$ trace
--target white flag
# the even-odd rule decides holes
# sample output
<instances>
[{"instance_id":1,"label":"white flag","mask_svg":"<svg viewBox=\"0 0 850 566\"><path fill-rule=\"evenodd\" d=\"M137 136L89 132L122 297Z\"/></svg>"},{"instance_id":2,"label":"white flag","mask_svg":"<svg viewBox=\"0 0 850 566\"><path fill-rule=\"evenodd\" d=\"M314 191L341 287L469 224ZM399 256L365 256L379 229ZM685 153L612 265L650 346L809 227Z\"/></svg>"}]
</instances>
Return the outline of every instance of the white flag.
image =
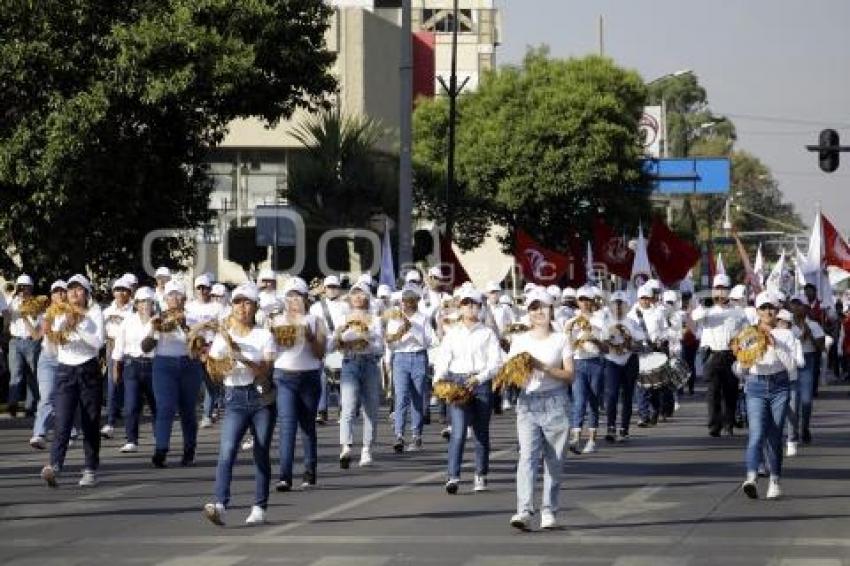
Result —
<instances>
[{"instance_id":1,"label":"white flag","mask_svg":"<svg viewBox=\"0 0 850 566\"><path fill-rule=\"evenodd\" d=\"M715 275L727 275L726 271L724 263L723 264L722 254L718 252L715 264Z\"/></svg>"},{"instance_id":2,"label":"white flag","mask_svg":"<svg viewBox=\"0 0 850 566\"><path fill-rule=\"evenodd\" d=\"M639 226L639 231L631 273L630 284L635 290L652 277L651 268L647 251L647 245L642 230L642 226Z\"/></svg>"},{"instance_id":3,"label":"white flag","mask_svg":"<svg viewBox=\"0 0 850 566\"><path fill-rule=\"evenodd\" d=\"M817 292L817 297L820 301L822 307L833 307L835 303L824 259L825 255L821 212L818 208L813 225L809 243L809 247L807 259L807 265L804 273L806 282L815 285Z\"/></svg>"},{"instance_id":4,"label":"white flag","mask_svg":"<svg viewBox=\"0 0 850 566\"><path fill-rule=\"evenodd\" d=\"M765 267L761 244L759 244L756 255L755 260L753 267L753 271L758 281L759 286L763 286L765 273L764 272Z\"/></svg>"},{"instance_id":5,"label":"white flag","mask_svg":"<svg viewBox=\"0 0 850 566\"><path fill-rule=\"evenodd\" d=\"M592 249L590 241L587 241L586 252L586 265L585 265L588 284L596 284L596 279L593 264L594 263Z\"/></svg>"},{"instance_id":6,"label":"white flag","mask_svg":"<svg viewBox=\"0 0 850 566\"><path fill-rule=\"evenodd\" d=\"M393 261L389 227L387 222L385 222L385 228L382 246L382 254L380 276L379 284L388 285L391 291L395 291L396 287L395 285L396 279L394 271L394 263Z\"/></svg>"},{"instance_id":7,"label":"white flag","mask_svg":"<svg viewBox=\"0 0 850 566\"><path fill-rule=\"evenodd\" d=\"M784 249L782 250L779 258L768 276L765 286L766 290L775 291L784 290L783 279L783 275L785 271L785 262L786 262Z\"/></svg>"}]
</instances>

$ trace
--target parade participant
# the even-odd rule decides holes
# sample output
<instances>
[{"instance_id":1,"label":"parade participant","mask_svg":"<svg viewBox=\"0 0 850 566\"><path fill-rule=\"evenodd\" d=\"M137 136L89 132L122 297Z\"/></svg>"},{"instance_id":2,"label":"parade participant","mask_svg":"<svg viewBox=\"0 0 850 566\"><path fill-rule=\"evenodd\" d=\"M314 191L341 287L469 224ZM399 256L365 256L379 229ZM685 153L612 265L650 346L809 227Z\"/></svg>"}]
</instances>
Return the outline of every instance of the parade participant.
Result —
<instances>
[{"instance_id":1,"label":"parade participant","mask_svg":"<svg viewBox=\"0 0 850 566\"><path fill-rule=\"evenodd\" d=\"M664 319L667 330L667 335L665 339L667 347L668 358L682 360L682 343L684 331L684 321L680 310L678 293L673 290L666 290L661 295L662 302L658 306ZM661 411L662 419L666 419L672 416L680 407L678 397L680 391L671 384L665 384L661 389Z\"/></svg>"},{"instance_id":2,"label":"parade participant","mask_svg":"<svg viewBox=\"0 0 850 566\"><path fill-rule=\"evenodd\" d=\"M824 332L831 330L837 319L834 309L824 305L818 295L818 289L813 283L805 283L803 290L803 294L807 300L808 308L808 317L819 324ZM822 356L815 356L812 372L813 392L813 396L817 398L821 374Z\"/></svg>"},{"instance_id":3,"label":"parade participant","mask_svg":"<svg viewBox=\"0 0 850 566\"><path fill-rule=\"evenodd\" d=\"M699 339L697 326L691 317L691 311L692 293L688 290L681 290L685 286L680 286L681 293L680 316L683 322L682 349L683 358L690 371L690 375L687 381L686 386L688 394L693 396L696 377L696 358L699 347Z\"/></svg>"},{"instance_id":4,"label":"parade participant","mask_svg":"<svg viewBox=\"0 0 850 566\"><path fill-rule=\"evenodd\" d=\"M49 339L47 329L42 315L39 334L42 338L42 343L38 360L37 375L39 390L39 399L30 446L36 449L45 449L47 445L46 438L49 429L53 427L55 413L54 402L55 377L58 364L57 358L58 350L58 344ZM67 302L67 287L65 281L57 280L51 286L50 304L53 306Z\"/></svg>"},{"instance_id":5,"label":"parade participant","mask_svg":"<svg viewBox=\"0 0 850 566\"><path fill-rule=\"evenodd\" d=\"M765 453L770 477L766 499L776 499L782 495L780 484L782 457L782 435L788 406L790 377L798 367L794 356L795 346L792 331L776 328L777 307L774 296L768 292L761 292L756 299L756 305L759 315L758 332L763 334L763 352L757 352L758 357L750 368L741 367L741 361L736 362L736 370L744 376L747 405L747 412L750 418L748 443L746 451L746 478L742 485L743 492L751 499L758 498L757 480L759 465ZM740 346L735 339L732 345L735 354L739 355ZM766 443L768 450L762 450Z\"/></svg>"},{"instance_id":6,"label":"parade participant","mask_svg":"<svg viewBox=\"0 0 850 566\"><path fill-rule=\"evenodd\" d=\"M703 370L708 386L706 395L708 407L708 422L709 434L714 437L719 437L722 429L732 436L738 392L738 381L731 369L733 358L729 346L730 341L746 323L746 319L742 311L731 307L728 297L731 281L728 276L721 274L715 276L712 282L712 296L714 304L710 306L698 305L690 315L700 330L700 347L708 350L708 356L703 366Z\"/></svg>"},{"instance_id":7,"label":"parade participant","mask_svg":"<svg viewBox=\"0 0 850 566\"><path fill-rule=\"evenodd\" d=\"M389 286L385 284L380 284L377 289L376 296L377 311L382 314L389 309L393 307L393 302L392 292Z\"/></svg>"},{"instance_id":8,"label":"parade participant","mask_svg":"<svg viewBox=\"0 0 850 566\"><path fill-rule=\"evenodd\" d=\"M207 347L215 337L215 326L220 319L224 306L218 301L211 300L212 283L208 275L202 274L194 279L195 298L187 303L185 309L188 326L203 325L208 327L196 334L203 339ZM193 360L201 374L204 389L203 412L200 427L207 428L213 425L215 414L220 405L221 389L220 384L215 382L211 379L202 362L201 356Z\"/></svg>"},{"instance_id":9,"label":"parade participant","mask_svg":"<svg viewBox=\"0 0 850 566\"><path fill-rule=\"evenodd\" d=\"M165 296L165 286L172 278L171 270L167 267L161 266L156 269L155 274L156 286L155 291L156 299L156 303L158 311L162 311L166 309Z\"/></svg>"},{"instance_id":10,"label":"parade participant","mask_svg":"<svg viewBox=\"0 0 850 566\"><path fill-rule=\"evenodd\" d=\"M621 416L618 436L621 441L628 439L635 387L638 374L638 360L634 347L643 340L643 332L628 316L629 303L626 293L622 291L616 291L610 296L611 307L610 316L606 317L605 338L608 346L604 364L607 420L607 429L605 440L610 443L616 442L618 431L616 420L619 402Z\"/></svg>"},{"instance_id":11,"label":"parade participant","mask_svg":"<svg viewBox=\"0 0 850 566\"><path fill-rule=\"evenodd\" d=\"M349 309L348 305L342 298L341 282L336 275L328 275L323 282L323 291L318 300L310 308L309 313L323 322L329 339L339 327L343 325ZM321 374L321 393L318 403L317 424L326 424L328 417L328 388L329 368L323 363Z\"/></svg>"},{"instance_id":12,"label":"parade participant","mask_svg":"<svg viewBox=\"0 0 850 566\"><path fill-rule=\"evenodd\" d=\"M274 380L277 391L277 418L280 428L280 473L276 488L279 493L289 491L293 484L292 476L297 430L301 428L304 463L302 487L308 488L317 485L317 437L316 424L318 407L322 389L321 380L322 363L327 343L327 330L321 317L307 311L308 286L300 277L291 277L284 286L284 311L271 319L271 330L277 344L277 354L274 364Z\"/></svg>"},{"instance_id":13,"label":"parade participant","mask_svg":"<svg viewBox=\"0 0 850 566\"><path fill-rule=\"evenodd\" d=\"M440 317L440 312L442 304L447 298L445 291L450 278L445 277L440 266L432 266L428 271L427 287L423 291L423 295L420 304L420 310L431 320L436 322Z\"/></svg>"},{"instance_id":14,"label":"parade participant","mask_svg":"<svg viewBox=\"0 0 850 566\"><path fill-rule=\"evenodd\" d=\"M411 416L411 440L407 451L417 451L421 449L426 403L430 397L430 384L428 378L428 350L437 344L436 335L429 321L418 309L420 298L420 291L416 286L408 284L402 290L401 309L395 309L386 313L387 322L385 338L391 359L394 393L394 422L395 442L393 446L396 453L404 452L404 431L407 411Z\"/></svg>"},{"instance_id":15,"label":"parade participant","mask_svg":"<svg viewBox=\"0 0 850 566\"><path fill-rule=\"evenodd\" d=\"M628 316L635 326L640 329L641 339L638 349L641 353L658 352L667 353L668 345L667 341L669 330L662 309L655 304L654 290L645 283L637 291L638 302L631 309ZM639 419L637 426L642 428L656 425L662 408L662 393L660 388L640 386L638 390L638 405Z\"/></svg>"},{"instance_id":16,"label":"parade participant","mask_svg":"<svg viewBox=\"0 0 850 566\"><path fill-rule=\"evenodd\" d=\"M567 385L574 377L572 354L567 335L555 330L553 323L553 307L555 300L549 293L534 291L527 297L530 331L517 335L512 342L508 358L526 352L533 357L534 371L517 399L517 435L520 448L516 479L517 485L517 513L509 520L512 527L528 531L534 511L534 488L539 464L542 458L544 474L540 528L551 529L556 527L564 452L569 424L567 394Z\"/></svg>"},{"instance_id":17,"label":"parade participant","mask_svg":"<svg viewBox=\"0 0 850 566\"><path fill-rule=\"evenodd\" d=\"M139 437L139 423L144 402L147 402L154 424L156 420L156 403L153 391L152 365L154 354L153 349L145 350L143 343L152 332L151 321L155 311L156 294L150 287L139 287L134 296L135 312L124 319L117 332L109 361L112 366L111 374L112 378L123 383L125 418L126 444L119 450L123 453L134 453L138 451Z\"/></svg>"},{"instance_id":18,"label":"parade participant","mask_svg":"<svg viewBox=\"0 0 850 566\"><path fill-rule=\"evenodd\" d=\"M210 293L211 301L220 305L219 312L219 320L223 320L229 316L231 308L227 288L223 283L216 283L212 285Z\"/></svg>"},{"instance_id":19,"label":"parade participant","mask_svg":"<svg viewBox=\"0 0 850 566\"><path fill-rule=\"evenodd\" d=\"M131 300L131 292L132 280L120 278L113 282L112 287L113 301L103 312L106 341L107 395L106 422L99 432L103 438L108 439L112 437L115 425L124 407L124 399L125 395L123 381L115 377L112 353L119 330L124 320L133 313L133 304Z\"/></svg>"},{"instance_id":20,"label":"parade participant","mask_svg":"<svg viewBox=\"0 0 850 566\"><path fill-rule=\"evenodd\" d=\"M449 380L460 382L472 390L472 399L464 405L450 405L448 409L451 423L451 434L448 451L448 477L445 487L448 494L456 494L459 487L461 466L466 438L467 427L471 425L476 443L476 453L474 491L486 491L490 446L489 425L492 408L491 380L501 363L502 351L495 333L480 322L480 311L484 300L482 294L473 288L467 287L460 292L460 322L450 326L440 344L435 370L434 381Z\"/></svg>"},{"instance_id":21,"label":"parade participant","mask_svg":"<svg viewBox=\"0 0 850 566\"><path fill-rule=\"evenodd\" d=\"M821 325L810 317L809 304L808 298L802 294L798 294L791 298L790 305L793 316L793 323L792 330L796 338L801 342L804 359L804 365L799 369L796 383L791 386L790 394L789 433L787 448L789 455L796 455L798 443L809 444L811 440L810 424L813 402L816 361L824 350L825 340L825 334Z\"/></svg>"},{"instance_id":22,"label":"parade participant","mask_svg":"<svg viewBox=\"0 0 850 566\"><path fill-rule=\"evenodd\" d=\"M748 324L754 325L758 323L758 316L757 309L748 305L747 298L747 289L745 285L734 285L729 294L730 304L734 307L738 308L744 311L744 314L747 319Z\"/></svg>"},{"instance_id":23,"label":"parade participant","mask_svg":"<svg viewBox=\"0 0 850 566\"><path fill-rule=\"evenodd\" d=\"M19 401L23 393L26 401L26 390L30 392L32 405L25 407L25 413L29 415L36 413L36 404L39 399L37 376L38 359L41 347L38 315L34 313L21 312L24 305L33 299L33 280L28 274L22 274L16 279L15 290L4 316L8 317L10 334L8 364L10 375L8 405L8 409L13 418L17 416Z\"/></svg>"},{"instance_id":24,"label":"parade participant","mask_svg":"<svg viewBox=\"0 0 850 566\"><path fill-rule=\"evenodd\" d=\"M577 290L578 310L575 316L566 323L564 329L570 340L570 350L573 354L575 370L575 378L572 389L573 400L569 447L572 453L593 453L597 450L596 440L599 421L599 409L604 383L604 360L602 356L606 348L603 342L605 329L603 319L595 313L594 304L596 293L592 286L586 285ZM583 449L579 450L581 431L588 411L588 440Z\"/></svg>"},{"instance_id":25,"label":"parade participant","mask_svg":"<svg viewBox=\"0 0 850 566\"><path fill-rule=\"evenodd\" d=\"M99 424L103 393L98 355L105 342L102 311L96 304L89 305L91 294L91 284L83 275L75 275L67 281L67 302L46 313L46 329L50 341L58 344L57 361L54 392L55 430L49 462L41 471L41 477L49 487L56 487L58 476L63 467L76 411L81 410L81 426L84 436L84 469L79 483L80 487L94 487L97 482L95 473L99 466L100 439Z\"/></svg>"},{"instance_id":26,"label":"parade participant","mask_svg":"<svg viewBox=\"0 0 850 566\"><path fill-rule=\"evenodd\" d=\"M363 439L360 462L361 467L370 466L373 462L372 447L376 438L377 417L380 397L381 378L378 363L384 352L382 321L370 312L371 292L365 282L357 282L351 288L348 295L350 310L343 323L336 328L331 341L331 348L340 350L343 354L340 382L341 407L340 414L340 437L341 451L339 459L341 469L349 469L352 446L354 441L353 424L359 405L362 409L363 421Z\"/></svg>"},{"instance_id":27,"label":"parade participant","mask_svg":"<svg viewBox=\"0 0 850 566\"><path fill-rule=\"evenodd\" d=\"M264 524L269 495L271 476L270 450L274 428L274 415L272 407L275 393L270 378L276 348L271 332L256 325L255 316L258 309L258 291L253 284L244 284L234 290L232 298L232 313L226 324L220 326L209 351L210 367L224 363L223 376L214 371L216 379L223 377L225 413L222 425L215 485L215 501L205 505L203 513L213 524L224 525L226 510L231 498L230 487L240 441L249 429L254 438L253 455L255 470L255 499L245 524Z\"/></svg>"},{"instance_id":28,"label":"parade participant","mask_svg":"<svg viewBox=\"0 0 850 566\"><path fill-rule=\"evenodd\" d=\"M259 289L259 297L257 319L257 323L262 326L267 326L268 320L272 313L280 311L281 307L281 302L277 292L277 279L274 271L267 269L261 270L257 279L257 285Z\"/></svg>"},{"instance_id":29,"label":"parade participant","mask_svg":"<svg viewBox=\"0 0 850 566\"><path fill-rule=\"evenodd\" d=\"M576 290L571 287L567 287L562 291L561 301L561 305L555 309L555 322L563 328L567 321L574 317L578 308L576 300Z\"/></svg>"},{"instance_id":30,"label":"parade participant","mask_svg":"<svg viewBox=\"0 0 850 566\"><path fill-rule=\"evenodd\" d=\"M151 460L154 467L164 468L170 445L172 426L175 415L179 409L183 437L183 452L180 465L189 466L193 464L196 450L198 425L196 413L196 405L202 377L198 363L190 359L187 343L190 331L184 310L185 294L182 284L176 281L171 281L165 286L166 310L151 318L151 328L144 344L144 350L155 349L152 370L153 389L157 411L155 419L155 450Z\"/></svg>"}]
</instances>

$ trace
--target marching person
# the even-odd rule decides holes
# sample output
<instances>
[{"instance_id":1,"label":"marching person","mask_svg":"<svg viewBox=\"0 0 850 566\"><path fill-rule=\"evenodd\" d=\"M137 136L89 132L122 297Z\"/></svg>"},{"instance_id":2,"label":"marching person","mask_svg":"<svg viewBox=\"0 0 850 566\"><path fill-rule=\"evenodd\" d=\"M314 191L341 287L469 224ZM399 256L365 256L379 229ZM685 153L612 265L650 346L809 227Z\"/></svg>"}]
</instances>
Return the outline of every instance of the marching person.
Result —
<instances>
[{"instance_id":1,"label":"marching person","mask_svg":"<svg viewBox=\"0 0 850 566\"><path fill-rule=\"evenodd\" d=\"M54 395L56 370L58 365L58 344L51 340L44 324L44 317L41 317L41 329L42 343L38 360L37 377L39 388L39 399L30 446L36 449L43 449L47 447L46 439L48 431L53 427L55 414ZM50 297L51 305L55 305L67 302L67 287L65 281L57 280L51 286L51 293Z\"/></svg>"},{"instance_id":2,"label":"marching person","mask_svg":"<svg viewBox=\"0 0 850 566\"><path fill-rule=\"evenodd\" d=\"M810 424L813 404L816 359L820 357L825 347L825 334L821 325L810 317L808 298L803 294L798 294L791 297L790 306L793 316L793 323L792 330L796 338L801 342L804 359L804 365L799 369L797 381L791 386L790 397L789 426L789 435L787 447L788 456L794 456L797 452L798 443L802 440L803 444L809 444L811 440Z\"/></svg>"},{"instance_id":3,"label":"marching person","mask_svg":"<svg viewBox=\"0 0 850 566\"><path fill-rule=\"evenodd\" d=\"M350 308L344 323L336 328L331 341L331 348L344 352L340 381L341 410L340 419L340 438L341 450L339 461L341 469L349 469L353 441L353 423L359 406L362 410L363 420L363 438L360 462L362 468L373 464L372 448L376 438L376 432L381 383L379 363L384 351L382 319L372 315L370 310L371 292L369 286L362 280L351 286L348 296Z\"/></svg>"},{"instance_id":4,"label":"marching person","mask_svg":"<svg viewBox=\"0 0 850 566\"><path fill-rule=\"evenodd\" d=\"M682 359L682 343L685 323L679 305L679 296L675 290L665 290L661 296L662 303L658 306L667 330L667 335L665 339L667 352L670 360ZM677 386L672 383L667 383L661 388L661 410L662 420L671 417L679 408L678 396L679 392Z\"/></svg>"},{"instance_id":5,"label":"marching person","mask_svg":"<svg viewBox=\"0 0 850 566\"><path fill-rule=\"evenodd\" d=\"M448 452L448 477L445 487L448 494L456 494L459 488L461 467L468 426L471 425L476 444L475 449L476 455L474 485L473 490L478 492L487 490L487 476L489 469L490 442L489 425L492 408L491 380L502 362L502 352L498 339L492 329L483 325L480 320L480 313L483 302L483 294L468 286L460 291L460 322L449 326L440 344L435 370L434 382L448 379L460 382L472 389L473 395L471 402L461 406L449 405L451 428Z\"/></svg>"},{"instance_id":6,"label":"marching person","mask_svg":"<svg viewBox=\"0 0 850 566\"><path fill-rule=\"evenodd\" d=\"M277 341L277 354L274 364L273 376L277 392L277 421L280 426L280 476L275 488L279 492L289 491L293 486L292 475L297 429L302 430L302 447L304 455L303 487L307 488L317 485L317 414L322 388L321 381L322 363L327 343L327 331L321 318L307 311L308 286L300 277L292 277L286 283L283 290L284 298L284 311L271 319L271 330ZM285 329L289 332L286 336L281 332Z\"/></svg>"},{"instance_id":7,"label":"marching person","mask_svg":"<svg viewBox=\"0 0 850 566\"><path fill-rule=\"evenodd\" d=\"M385 337L391 360L394 394L394 422L395 442L393 446L396 453L404 452L404 432L406 417L409 408L411 416L411 440L407 451L421 451L424 422L425 404L430 396L430 388L428 382L428 350L437 344L436 335L427 318L418 309L420 298L420 291L418 287L408 284L403 288L401 298L402 306L394 318L390 318L387 322Z\"/></svg>"},{"instance_id":8,"label":"marching person","mask_svg":"<svg viewBox=\"0 0 850 566\"><path fill-rule=\"evenodd\" d=\"M599 409L603 387L604 373L604 360L602 356L605 351L603 340L605 330L603 319L595 312L594 304L596 293L592 286L585 285L577 290L578 310L575 316L566 323L564 328L571 341L570 348L574 359L575 377L572 389L573 402L570 426L569 448L574 454L596 452L596 440L599 421ZM583 449L579 449L581 431L588 412L588 441Z\"/></svg>"},{"instance_id":9,"label":"marching person","mask_svg":"<svg viewBox=\"0 0 850 566\"><path fill-rule=\"evenodd\" d=\"M38 360L41 347L37 316L21 314L21 305L33 297L34 282L28 274L22 274L16 279L14 294L4 314L8 316L10 337L8 354L10 377L9 387L8 410L12 417L17 417L19 401L23 392L25 401L27 401L26 391L30 392L32 405L24 407L27 415L35 414L39 397L37 377Z\"/></svg>"},{"instance_id":10,"label":"marching person","mask_svg":"<svg viewBox=\"0 0 850 566\"><path fill-rule=\"evenodd\" d=\"M610 298L611 309L609 317L606 318L606 341L608 346L604 364L607 422L606 442L612 443L616 441L618 432L617 423L618 402L620 408L619 439L622 441L628 439L633 406L633 400L638 373L638 357L633 348L643 340L643 332L628 315L629 306L627 294L622 291L615 291Z\"/></svg>"},{"instance_id":11,"label":"marching person","mask_svg":"<svg viewBox=\"0 0 850 566\"><path fill-rule=\"evenodd\" d=\"M105 340L102 311L95 303L89 306L91 295L91 284L83 275L75 275L67 281L68 310L46 323L50 340L58 344L56 377L54 390L55 432L50 455L50 463L42 469L41 477L49 487L57 487L57 478L63 467L76 411L81 409L81 425L84 436L84 469L79 484L82 488L96 486L96 471L99 466L100 441L99 424L103 393L102 379L98 357Z\"/></svg>"},{"instance_id":12,"label":"marching person","mask_svg":"<svg viewBox=\"0 0 850 566\"><path fill-rule=\"evenodd\" d=\"M211 362L224 362L231 367L223 375L225 413L222 425L215 485L215 501L204 505L204 515L213 523L221 526L225 524L225 513L231 499L231 486L233 469L242 437L249 429L254 438L253 455L255 470L255 490L254 503L245 524L264 524L270 488L271 474L270 450L275 420L272 407L275 394L270 379L270 375L276 349L271 332L256 325L255 316L258 309L258 291L253 284L244 284L234 290L232 298L232 313L226 325L220 326L208 353Z\"/></svg>"},{"instance_id":13,"label":"marching person","mask_svg":"<svg viewBox=\"0 0 850 566\"><path fill-rule=\"evenodd\" d=\"M220 320L223 309L221 302L212 300L212 283L208 275L202 274L194 279L195 299L187 303L185 308L187 324L191 326L202 325L212 325ZM201 373L204 389L203 414L200 424L200 428L207 428L213 425L215 415L220 403L221 385L212 381L200 359L192 361L197 365L197 370ZM198 335L202 337L208 346L216 335L213 329L199 331Z\"/></svg>"},{"instance_id":14,"label":"marching person","mask_svg":"<svg viewBox=\"0 0 850 566\"><path fill-rule=\"evenodd\" d=\"M573 361L568 338L565 333L554 331L553 296L535 289L527 297L528 313L531 330L518 334L512 342L509 357L525 352L534 357L534 372L519 395L516 406L518 439L520 447L516 478L517 488L517 512L510 520L511 526L528 531L534 511L534 488L539 464L542 457L544 474L540 528L551 529L556 527L564 452L569 425L567 387L574 377Z\"/></svg>"},{"instance_id":15,"label":"marching person","mask_svg":"<svg viewBox=\"0 0 850 566\"><path fill-rule=\"evenodd\" d=\"M135 312L125 318L116 335L115 344L112 350L110 362L113 367L111 374L112 378L123 383L125 418L126 443L119 451L123 453L134 453L138 451L139 439L139 423L144 402L148 404L152 417L152 427L156 424L156 403L153 390L152 366L154 354L152 344L146 340L152 333L151 323L157 299L154 290L149 287L139 287L134 296Z\"/></svg>"},{"instance_id":16,"label":"marching person","mask_svg":"<svg viewBox=\"0 0 850 566\"><path fill-rule=\"evenodd\" d=\"M708 383L707 394L709 435L719 437L723 428L731 437L733 431L739 382L732 371L733 356L729 346L731 340L747 322L743 311L730 306L728 296L732 281L727 275L719 274L714 277L712 283L712 296L714 304L710 306L698 305L692 313L692 320L698 325L701 335L699 347L708 350L708 356L703 366L703 372Z\"/></svg>"},{"instance_id":17,"label":"marching person","mask_svg":"<svg viewBox=\"0 0 850 566\"><path fill-rule=\"evenodd\" d=\"M323 293L315 303L310 308L309 313L323 322L329 339L336 329L344 324L349 309L347 303L341 298L342 294L341 283L338 277L334 275L328 275L323 282ZM329 370L323 362L321 374L321 393L318 403L318 411L316 419L318 424L325 424L328 419L328 411L329 399L328 386Z\"/></svg>"},{"instance_id":18,"label":"marching person","mask_svg":"<svg viewBox=\"0 0 850 566\"><path fill-rule=\"evenodd\" d=\"M145 349L156 347L152 367L153 390L157 409L155 420L155 450L151 460L155 468L166 468L166 459L170 446L172 427L175 415L179 411L183 436L183 452L180 465L191 466L194 462L198 428L196 405L202 379L198 364L189 358L187 341L189 333L184 307L185 293L182 283L171 281L165 286L166 310L151 319L150 331L145 342Z\"/></svg>"},{"instance_id":19,"label":"marching person","mask_svg":"<svg viewBox=\"0 0 850 566\"><path fill-rule=\"evenodd\" d=\"M111 438L114 432L114 428L124 408L124 388L123 381L115 377L112 353L119 330L125 319L133 313L133 304L131 300L131 280L120 278L113 282L112 287L113 301L103 312L106 341L107 395L106 422L100 432L101 436L107 439Z\"/></svg>"},{"instance_id":20,"label":"marching person","mask_svg":"<svg viewBox=\"0 0 850 566\"><path fill-rule=\"evenodd\" d=\"M259 290L259 297L257 319L257 323L262 326L267 326L269 317L275 312L279 311L281 307L281 302L277 292L277 279L274 271L267 269L261 270L257 279L257 283Z\"/></svg>"},{"instance_id":21,"label":"marching person","mask_svg":"<svg viewBox=\"0 0 850 566\"><path fill-rule=\"evenodd\" d=\"M797 363L795 356L795 339L792 331L776 328L777 307L774 296L768 292L761 292L756 299L756 307L759 317L758 330L768 335L765 350L751 367L743 369L738 361L735 368L744 376L749 424L749 435L746 453L746 478L742 485L743 492L751 499L758 498L757 480L759 464L766 453L770 477L766 498L775 499L781 496L782 436L789 401L791 376L796 373ZM739 346L732 343L737 355ZM765 443L768 449L763 451Z\"/></svg>"},{"instance_id":22,"label":"marching person","mask_svg":"<svg viewBox=\"0 0 850 566\"><path fill-rule=\"evenodd\" d=\"M161 266L156 269L155 274L156 285L155 289L156 301L156 306L158 311L162 311L166 309L165 294L165 286L172 278L171 270L167 267Z\"/></svg>"},{"instance_id":23,"label":"marching person","mask_svg":"<svg viewBox=\"0 0 850 566\"><path fill-rule=\"evenodd\" d=\"M636 327L640 329L641 340L639 349L644 353L651 352L666 352L667 347L668 329L665 319L661 310L655 303L654 290L647 283L638 288L637 295L638 301L629 312L629 318ZM640 386L638 390L638 405L639 419L637 426L642 428L656 425L661 411L662 393L660 387L646 387Z\"/></svg>"}]
</instances>

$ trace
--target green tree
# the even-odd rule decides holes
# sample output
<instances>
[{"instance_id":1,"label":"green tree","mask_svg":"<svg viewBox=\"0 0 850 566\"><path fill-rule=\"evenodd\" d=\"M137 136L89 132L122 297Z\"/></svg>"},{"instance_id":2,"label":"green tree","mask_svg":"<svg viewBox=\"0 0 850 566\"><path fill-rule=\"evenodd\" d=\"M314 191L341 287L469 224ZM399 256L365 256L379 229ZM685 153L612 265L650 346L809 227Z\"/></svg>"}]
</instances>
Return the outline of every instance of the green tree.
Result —
<instances>
[{"instance_id":1,"label":"green tree","mask_svg":"<svg viewBox=\"0 0 850 566\"><path fill-rule=\"evenodd\" d=\"M32 272L43 280L85 269L102 278L139 267L142 236L157 228L195 228L208 218L209 181L204 165L206 150L222 140L229 122L238 117L259 116L270 124L290 116L297 107L315 108L336 85L328 71L334 57L323 44L330 9L320 0L46 0L39 2L6 2L0 13L0 193L0 230L2 243L21 269ZM164 258L186 250L187 241L172 241L161 248Z\"/></svg>"},{"instance_id":2,"label":"green tree","mask_svg":"<svg viewBox=\"0 0 850 566\"><path fill-rule=\"evenodd\" d=\"M457 191L450 198L456 220L456 239L463 249L478 246L492 221L523 228L545 245L563 250L570 236L576 232L589 233L591 219L602 209L612 224L634 226L640 217L648 217L648 202L638 164L641 151L637 125L647 93L638 74L617 67L608 59L594 56L579 59L559 60L550 58L545 48L529 51L520 67L506 67L484 76L477 91L461 96L458 102L457 151ZM414 152L417 205L425 214L440 221L444 219L447 104L443 99L420 102L414 116Z\"/></svg>"}]
</instances>

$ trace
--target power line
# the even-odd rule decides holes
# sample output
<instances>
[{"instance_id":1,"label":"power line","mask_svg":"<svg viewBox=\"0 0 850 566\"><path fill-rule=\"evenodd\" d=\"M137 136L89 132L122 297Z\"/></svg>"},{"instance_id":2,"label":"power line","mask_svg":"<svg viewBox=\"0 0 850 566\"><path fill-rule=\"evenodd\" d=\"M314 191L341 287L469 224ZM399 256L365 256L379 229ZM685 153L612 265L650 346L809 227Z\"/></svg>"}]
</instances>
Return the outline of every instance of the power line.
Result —
<instances>
[{"instance_id":1,"label":"power line","mask_svg":"<svg viewBox=\"0 0 850 566\"><path fill-rule=\"evenodd\" d=\"M840 122L828 121L811 120L796 118L787 118L772 116L750 114L730 113L719 112L715 110L714 113L729 117L745 120L779 123L805 125L811 125L830 126L834 128L845 129L850 128L850 124Z\"/></svg>"}]
</instances>

